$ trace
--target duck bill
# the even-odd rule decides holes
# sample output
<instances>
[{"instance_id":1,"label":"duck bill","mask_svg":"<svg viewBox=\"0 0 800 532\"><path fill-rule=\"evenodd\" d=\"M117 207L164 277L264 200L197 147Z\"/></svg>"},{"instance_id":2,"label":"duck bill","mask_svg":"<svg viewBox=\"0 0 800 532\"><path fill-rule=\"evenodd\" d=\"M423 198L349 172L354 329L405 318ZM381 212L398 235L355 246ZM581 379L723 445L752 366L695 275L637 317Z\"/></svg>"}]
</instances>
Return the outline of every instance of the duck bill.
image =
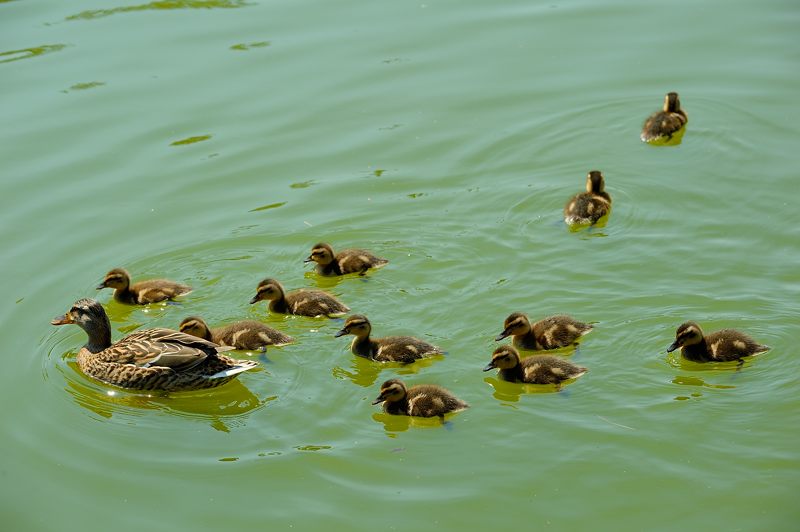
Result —
<instances>
[{"instance_id":1,"label":"duck bill","mask_svg":"<svg viewBox=\"0 0 800 532\"><path fill-rule=\"evenodd\" d=\"M496 336L495 341L500 341L504 339L510 335L510 331L508 330L504 330L503 332Z\"/></svg>"},{"instance_id":2,"label":"duck bill","mask_svg":"<svg viewBox=\"0 0 800 532\"><path fill-rule=\"evenodd\" d=\"M100 283L100 284L96 286L96 290L100 290L106 287L105 283Z\"/></svg>"},{"instance_id":3,"label":"duck bill","mask_svg":"<svg viewBox=\"0 0 800 532\"><path fill-rule=\"evenodd\" d=\"M259 299L258 295L255 295L249 302L249 304L253 304L257 303L260 299Z\"/></svg>"},{"instance_id":4,"label":"duck bill","mask_svg":"<svg viewBox=\"0 0 800 532\"><path fill-rule=\"evenodd\" d=\"M374 405L380 404L380 403L384 402L385 399L381 396L380 396L374 400L371 404Z\"/></svg>"},{"instance_id":5,"label":"duck bill","mask_svg":"<svg viewBox=\"0 0 800 532\"><path fill-rule=\"evenodd\" d=\"M343 329L335 333L334 337L338 338L339 337L349 334L347 330Z\"/></svg>"},{"instance_id":6,"label":"duck bill","mask_svg":"<svg viewBox=\"0 0 800 532\"><path fill-rule=\"evenodd\" d=\"M483 370L484 372L489 371L496 368L495 367L491 361L487 366L483 368Z\"/></svg>"},{"instance_id":7,"label":"duck bill","mask_svg":"<svg viewBox=\"0 0 800 532\"><path fill-rule=\"evenodd\" d=\"M74 322L69 315L70 314L65 314L60 316L59 316L51 320L51 324L56 326L75 323Z\"/></svg>"},{"instance_id":8,"label":"duck bill","mask_svg":"<svg viewBox=\"0 0 800 532\"><path fill-rule=\"evenodd\" d=\"M313 260L311 256L310 256L303 260L304 263L308 263L313 262Z\"/></svg>"},{"instance_id":9,"label":"duck bill","mask_svg":"<svg viewBox=\"0 0 800 532\"><path fill-rule=\"evenodd\" d=\"M680 347L680 345L678 341L677 340L671 344L667 349L668 354L669 353L674 351Z\"/></svg>"}]
</instances>

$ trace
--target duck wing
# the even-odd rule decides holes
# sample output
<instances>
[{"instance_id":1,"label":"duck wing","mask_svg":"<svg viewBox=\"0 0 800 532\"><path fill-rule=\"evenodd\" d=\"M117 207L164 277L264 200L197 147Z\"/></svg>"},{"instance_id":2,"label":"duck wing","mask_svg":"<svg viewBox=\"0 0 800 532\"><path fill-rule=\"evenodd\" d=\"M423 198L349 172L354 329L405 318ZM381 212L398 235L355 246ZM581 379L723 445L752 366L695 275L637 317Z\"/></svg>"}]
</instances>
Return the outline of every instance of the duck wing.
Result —
<instances>
[{"instance_id":1,"label":"duck wing","mask_svg":"<svg viewBox=\"0 0 800 532\"><path fill-rule=\"evenodd\" d=\"M139 331L125 337L101 353L103 359L120 363L132 364L143 367L150 367L154 366L167 367L177 372L187 371L203 362L210 356L214 356L218 352L228 350L208 341L180 332L168 329L158 328Z\"/></svg>"}]
</instances>

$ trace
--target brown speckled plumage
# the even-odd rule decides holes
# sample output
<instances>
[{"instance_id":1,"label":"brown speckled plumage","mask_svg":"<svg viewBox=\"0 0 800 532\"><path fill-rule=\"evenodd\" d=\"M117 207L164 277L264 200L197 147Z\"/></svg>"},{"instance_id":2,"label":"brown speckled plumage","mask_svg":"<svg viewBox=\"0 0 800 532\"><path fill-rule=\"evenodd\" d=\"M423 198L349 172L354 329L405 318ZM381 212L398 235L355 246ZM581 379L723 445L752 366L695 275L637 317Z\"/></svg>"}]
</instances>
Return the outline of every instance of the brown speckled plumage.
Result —
<instances>
[{"instance_id":1,"label":"brown speckled plumage","mask_svg":"<svg viewBox=\"0 0 800 532\"><path fill-rule=\"evenodd\" d=\"M654 113L647 118L643 126L641 134L641 140L645 142L652 142L662 140L668 140L682 128L688 121L688 115L681 107L678 94L674 92L670 92L665 97L664 105L662 110Z\"/></svg>"},{"instance_id":2,"label":"brown speckled plumage","mask_svg":"<svg viewBox=\"0 0 800 532\"><path fill-rule=\"evenodd\" d=\"M611 205L611 199L609 194L605 192L605 188L604 177L600 171L593 170L588 173L586 185L586 192L580 193L572 197L567 203L564 208L564 218L566 223L570 225L589 224L595 224L601 218L609 213Z\"/></svg>"},{"instance_id":3,"label":"brown speckled plumage","mask_svg":"<svg viewBox=\"0 0 800 532\"><path fill-rule=\"evenodd\" d=\"M770 349L767 345L759 344L746 334L733 329L725 329L705 335L698 324L694 322L685 322L676 329L676 339L668 349L668 353L680 348L684 358L696 362L719 362L739 360L747 356L760 354Z\"/></svg>"},{"instance_id":4,"label":"brown speckled plumage","mask_svg":"<svg viewBox=\"0 0 800 532\"><path fill-rule=\"evenodd\" d=\"M269 310L273 312L314 317L334 317L343 315L351 309L328 293L320 290L309 290L305 289L295 290L287 293L279 282L274 279L264 279L259 283L256 294L249 303L253 304L263 300L269 300Z\"/></svg>"},{"instance_id":5,"label":"brown speckled plumage","mask_svg":"<svg viewBox=\"0 0 800 532\"><path fill-rule=\"evenodd\" d=\"M578 321L567 315L556 315L544 318L532 325L526 315L517 311L508 316L504 323L504 331L495 338L499 341L513 334L513 346L519 349L536 350L549 350L568 346L575 343L582 336L589 333L593 329L592 325Z\"/></svg>"},{"instance_id":6,"label":"brown speckled plumage","mask_svg":"<svg viewBox=\"0 0 800 532\"><path fill-rule=\"evenodd\" d=\"M338 276L353 273L365 274L371 268L379 268L387 264L388 260L376 256L366 250L358 249L344 249L335 254L332 247L326 243L318 243L312 248L311 253L304 262L315 262L317 274L328 276Z\"/></svg>"},{"instance_id":7,"label":"brown speckled plumage","mask_svg":"<svg viewBox=\"0 0 800 532\"><path fill-rule=\"evenodd\" d=\"M389 414L425 417L442 417L446 414L463 410L469 407L467 403L459 399L446 389L436 385L418 385L408 388L400 379L392 379L384 382L381 386L380 393L372 404L383 403L383 411Z\"/></svg>"},{"instance_id":8,"label":"brown speckled plumage","mask_svg":"<svg viewBox=\"0 0 800 532\"><path fill-rule=\"evenodd\" d=\"M588 371L587 368L579 366L564 358L551 355L533 355L520 360L518 351L513 347L508 345L497 348L493 353L491 362L485 367L483 371L489 371L493 369L499 369L498 375L501 379L512 382L519 382L537 384L554 384L559 385L565 381L579 377Z\"/></svg>"},{"instance_id":9,"label":"brown speckled plumage","mask_svg":"<svg viewBox=\"0 0 800 532\"><path fill-rule=\"evenodd\" d=\"M77 354L78 367L87 375L103 382L120 387L141 390L177 391L217 387L235 378L239 373L257 367L257 362L236 360L219 353L229 349L190 335L167 329L148 329L135 332L112 344L109 320L102 306L95 300L83 299L75 302L68 312L52 321L53 325L78 324L87 334L90 340Z\"/></svg>"},{"instance_id":10,"label":"brown speckled plumage","mask_svg":"<svg viewBox=\"0 0 800 532\"><path fill-rule=\"evenodd\" d=\"M370 338L371 324L365 315L351 315L346 321L343 328L335 334L336 338L350 333L355 336L351 345L351 350L355 355L382 362L393 362L410 363L421 358L443 353L439 348L429 343L417 338L409 336L392 336L380 338Z\"/></svg>"},{"instance_id":11,"label":"brown speckled plumage","mask_svg":"<svg viewBox=\"0 0 800 532\"><path fill-rule=\"evenodd\" d=\"M165 279L154 279L142 281L132 284L129 273L125 269L115 268L106 274L102 283L97 286L98 290L108 287L115 289L114 297L117 301L128 304L138 304L143 305L168 300L188 293L192 290L189 286Z\"/></svg>"},{"instance_id":12,"label":"brown speckled plumage","mask_svg":"<svg viewBox=\"0 0 800 532\"><path fill-rule=\"evenodd\" d=\"M220 345L231 346L239 350L266 350L266 346L279 346L289 344L295 340L291 337L256 320L245 320L232 323L224 326L211 329L200 316L192 316L183 320L178 327L180 331L212 342Z\"/></svg>"}]
</instances>

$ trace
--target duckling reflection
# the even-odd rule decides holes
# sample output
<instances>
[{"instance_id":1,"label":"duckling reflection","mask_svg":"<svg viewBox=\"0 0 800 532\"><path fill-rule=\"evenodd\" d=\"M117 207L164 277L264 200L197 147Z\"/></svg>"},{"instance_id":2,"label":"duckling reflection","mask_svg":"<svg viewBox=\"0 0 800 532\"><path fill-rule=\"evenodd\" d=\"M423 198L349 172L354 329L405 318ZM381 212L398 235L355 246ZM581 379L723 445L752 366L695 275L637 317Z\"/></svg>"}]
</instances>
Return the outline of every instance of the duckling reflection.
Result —
<instances>
[{"instance_id":1,"label":"duckling reflection","mask_svg":"<svg viewBox=\"0 0 800 532\"><path fill-rule=\"evenodd\" d=\"M164 279L150 279L131 284L130 274L124 268L115 268L108 272L101 283L97 287L98 291L106 287L115 288L113 298L121 303L140 305L150 304L173 299L178 296L187 294L193 290L187 285Z\"/></svg>"},{"instance_id":2,"label":"duckling reflection","mask_svg":"<svg viewBox=\"0 0 800 532\"><path fill-rule=\"evenodd\" d=\"M600 171L593 170L588 173L586 184L586 192L577 194L568 201L564 208L564 217L565 223L572 226L583 225L593 225L609 214L611 206L611 197L605 190L604 177Z\"/></svg>"},{"instance_id":3,"label":"duckling reflection","mask_svg":"<svg viewBox=\"0 0 800 532\"><path fill-rule=\"evenodd\" d=\"M593 326L576 320L568 315L556 315L544 318L532 325L526 315L520 312L514 312L504 320L504 329L494 340L500 341L509 336L513 336L513 346L519 349L536 350L551 350L569 346L575 344L580 337L592 331Z\"/></svg>"},{"instance_id":4,"label":"duckling reflection","mask_svg":"<svg viewBox=\"0 0 800 532\"><path fill-rule=\"evenodd\" d=\"M376 256L366 250L358 249L345 249L335 254L332 247L326 243L318 243L312 249L310 254L304 262L315 262L317 273L324 276L339 276L352 273L363 275L370 269L378 269L388 264L388 260Z\"/></svg>"},{"instance_id":5,"label":"duckling reflection","mask_svg":"<svg viewBox=\"0 0 800 532\"><path fill-rule=\"evenodd\" d=\"M663 109L654 113L647 118L643 126L642 131L640 136L642 141L653 144L676 144L680 142L680 137L675 137L679 132L682 138L684 127L688 121L688 115L681 107L679 97L676 92L670 92L665 97Z\"/></svg>"}]
</instances>

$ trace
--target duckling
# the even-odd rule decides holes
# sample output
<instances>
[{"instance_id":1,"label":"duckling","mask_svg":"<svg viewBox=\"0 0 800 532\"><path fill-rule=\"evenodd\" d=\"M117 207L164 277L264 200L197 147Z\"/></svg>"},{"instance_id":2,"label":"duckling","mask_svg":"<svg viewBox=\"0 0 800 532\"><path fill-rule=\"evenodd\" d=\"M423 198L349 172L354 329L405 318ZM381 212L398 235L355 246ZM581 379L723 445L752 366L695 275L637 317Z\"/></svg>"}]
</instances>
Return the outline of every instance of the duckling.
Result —
<instances>
[{"instance_id":1,"label":"duckling","mask_svg":"<svg viewBox=\"0 0 800 532\"><path fill-rule=\"evenodd\" d=\"M120 387L141 390L179 391L217 387L237 377L240 373L257 367L257 362L234 359L220 353L231 349L184 333L163 328L139 330L112 344L110 322L102 306L97 301L90 299L80 299L63 315L52 320L52 325L77 324L86 332L89 342L79 350L77 357L78 366L85 374L105 383Z\"/></svg>"},{"instance_id":2,"label":"duckling","mask_svg":"<svg viewBox=\"0 0 800 532\"><path fill-rule=\"evenodd\" d=\"M363 276L370 268L380 268L388 264L388 260L378 257L367 251L359 249L345 249L336 254L328 243L318 243L312 248L311 253L304 261L305 263L316 262L316 270L318 274L326 276L338 276L351 273L358 273Z\"/></svg>"},{"instance_id":3,"label":"duckling","mask_svg":"<svg viewBox=\"0 0 800 532\"><path fill-rule=\"evenodd\" d=\"M493 353L491 361L482 371L488 371L495 369L499 369L498 375L502 380L536 384L554 384L559 386L566 380L578 378L587 372L587 368L579 366L564 358L551 355L533 355L520 360L518 351L510 345L498 347Z\"/></svg>"},{"instance_id":4,"label":"duckling","mask_svg":"<svg viewBox=\"0 0 800 532\"><path fill-rule=\"evenodd\" d=\"M665 97L663 109L654 113L648 117L644 123L641 134L641 140L645 142L651 142L661 140L668 140L683 127L688 121L688 115L681 107L677 92L669 92Z\"/></svg>"},{"instance_id":5,"label":"duckling","mask_svg":"<svg viewBox=\"0 0 800 532\"><path fill-rule=\"evenodd\" d=\"M611 199L609 194L605 192L604 187L605 187L604 178L600 171L594 170L588 173L586 184L586 192L577 194L568 201L564 208L564 220L568 225L583 224L594 224L601 218L609 213L611 204Z\"/></svg>"},{"instance_id":6,"label":"duckling","mask_svg":"<svg viewBox=\"0 0 800 532\"><path fill-rule=\"evenodd\" d=\"M334 337L340 337L351 333L355 336L351 345L351 351L355 355L381 362L392 362L410 363L418 359L443 353L439 348L415 337L405 336L392 336L380 338L370 338L371 324L366 316L356 314L348 317L342 329L336 333Z\"/></svg>"},{"instance_id":7,"label":"duckling","mask_svg":"<svg viewBox=\"0 0 800 532\"><path fill-rule=\"evenodd\" d=\"M436 385L418 385L408 388L400 379L391 379L384 382L381 386L379 396L373 401L373 405L383 403L383 411L389 414L425 417L439 417L444 418L445 414L461 411L469 407L467 403L459 399L446 389Z\"/></svg>"},{"instance_id":8,"label":"duckling","mask_svg":"<svg viewBox=\"0 0 800 532\"><path fill-rule=\"evenodd\" d=\"M698 324L692 321L681 324L676 331L676 340L668 347L667 352L672 352L680 347L683 357L694 362L717 362L738 360L741 364L743 357L760 354L770 349L767 345L759 344L746 334L733 329L725 329L705 335Z\"/></svg>"},{"instance_id":9,"label":"duckling","mask_svg":"<svg viewBox=\"0 0 800 532\"><path fill-rule=\"evenodd\" d=\"M519 312L514 312L505 319L503 332L496 337L495 341L500 341L508 336L513 335L513 345L518 348L532 350L549 350L569 346L582 336L589 333L593 328L593 326L576 320L568 315L556 315L544 318L532 325L526 315Z\"/></svg>"},{"instance_id":10,"label":"duckling","mask_svg":"<svg viewBox=\"0 0 800 532\"><path fill-rule=\"evenodd\" d=\"M331 317L341 316L351 309L342 303L333 296L324 291L300 289L286 293L283 287L277 280L268 278L261 281L258 286L256 295L250 301L251 305L262 300L269 300L269 310L274 312L314 317L326 316Z\"/></svg>"},{"instance_id":11,"label":"duckling","mask_svg":"<svg viewBox=\"0 0 800 532\"><path fill-rule=\"evenodd\" d=\"M192 288L186 285L163 279L153 279L138 282L132 285L129 273L124 268L115 268L107 273L102 283L97 286L97 291L109 286L115 289L114 297L117 301L128 304L137 304L141 305L169 300L181 295L191 292Z\"/></svg>"},{"instance_id":12,"label":"duckling","mask_svg":"<svg viewBox=\"0 0 800 532\"><path fill-rule=\"evenodd\" d=\"M184 319L179 326L180 331L223 346L231 346L239 350L255 350L266 351L267 346L281 346L294 342L293 338L260 322L253 320L238 321L222 327L210 329L204 319L195 315Z\"/></svg>"}]
</instances>

